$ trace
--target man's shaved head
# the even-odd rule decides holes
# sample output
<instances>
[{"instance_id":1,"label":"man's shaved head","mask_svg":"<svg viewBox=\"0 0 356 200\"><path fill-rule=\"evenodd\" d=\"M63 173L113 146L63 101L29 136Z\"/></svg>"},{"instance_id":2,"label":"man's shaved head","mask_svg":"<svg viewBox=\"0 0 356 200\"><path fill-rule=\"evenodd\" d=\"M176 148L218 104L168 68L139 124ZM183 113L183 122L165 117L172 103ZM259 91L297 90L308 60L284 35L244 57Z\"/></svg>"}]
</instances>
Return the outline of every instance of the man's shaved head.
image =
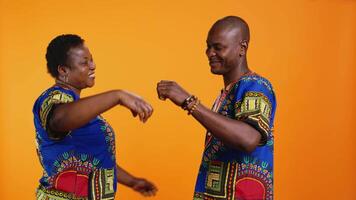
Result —
<instances>
[{"instance_id":1,"label":"man's shaved head","mask_svg":"<svg viewBox=\"0 0 356 200\"><path fill-rule=\"evenodd\" d=\"M249 32L249 28L247 24L244 20L239 17L235 16L227 16L215 22L212 27L209 31L207 39L207 47L206 54L209 60L209 64L211 67L211 72L215 74L223 75L227 79L232 79L236 78L237 74L241 72L245 72L247 69L247 53L248 45L250 37Z\"/></svg>"},{"instance_id":2,"label":"man's shaved head","mask_svg":"<svg viewBox=\"0 0 356 200\"><path fill-rule=\"evenodd\" d=\"M250 39L250 33L248 25L242 18L235 16L227 16L215 22L210 31L217 30L217 29L221 30L230 31L236 31L236 36L240 36L241 37L240 40L244 40L248 43Z\"/></svg>"}]
</instances>

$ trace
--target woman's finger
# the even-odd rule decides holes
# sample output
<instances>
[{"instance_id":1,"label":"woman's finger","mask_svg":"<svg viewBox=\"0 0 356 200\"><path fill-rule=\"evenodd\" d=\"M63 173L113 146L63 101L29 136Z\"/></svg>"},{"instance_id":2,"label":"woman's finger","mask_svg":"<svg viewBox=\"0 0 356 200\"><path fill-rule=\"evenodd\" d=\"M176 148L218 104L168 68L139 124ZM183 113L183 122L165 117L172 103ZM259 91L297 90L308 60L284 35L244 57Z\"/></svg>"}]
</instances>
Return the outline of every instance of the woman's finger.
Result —
<instances>
[{"instance_id":1,"label":"woman's finger","mask_svg":"<svg viewBox=\"0 0 356 200\"><path fill-rule=\"evenodd\" d=\"M139 114L141 123L142 122L146 121L145 120L145 113L144 109L141 109L141 112Z\"/></svg>"},{"instance_id":2,"label":"woman's finger","mask_svg":"<svg viewBox=\"0 0 356 200\"><path fill-rule=\"evenodd\" d=\"M146 106L146 105L143 104L142 107L143 113L144 114L143 117L142 123L143 121L145 123L149 117L149 110Z\"/></svg>"},{"instance_id":3,"label":"woman's finger","mask_svg":"<svg viewBox=\"0 0 356 200\"><path fill-rule=\"evenodd\" d=\"M148 106L149 110L149 117L151 117L153 113L154 110L153 109L151 105Z\"/></svg>"},{"instance_id":4,"label":"woman's finger","mask_svg":"<svg viewBox=\"0 0 356 200\"><path fill-rule=\"evenodd\" d=\"M141 106L140 107L140 103L136 101L136 102L133 107L132 109L136 114L137 115L139 116L139 120L142 121L144 117L144 112Z\"/></svg>"},{"instance_id":5,"label":"woman's finger","mask_svg":"<svg viewBox=\"0 0 356 200\"><path fill-rule=\"evenodd\" d=\"M134 118L135 117L137 116L137 112L133 110L131 110L131 112Z\"/></svg>"}]
</instances>

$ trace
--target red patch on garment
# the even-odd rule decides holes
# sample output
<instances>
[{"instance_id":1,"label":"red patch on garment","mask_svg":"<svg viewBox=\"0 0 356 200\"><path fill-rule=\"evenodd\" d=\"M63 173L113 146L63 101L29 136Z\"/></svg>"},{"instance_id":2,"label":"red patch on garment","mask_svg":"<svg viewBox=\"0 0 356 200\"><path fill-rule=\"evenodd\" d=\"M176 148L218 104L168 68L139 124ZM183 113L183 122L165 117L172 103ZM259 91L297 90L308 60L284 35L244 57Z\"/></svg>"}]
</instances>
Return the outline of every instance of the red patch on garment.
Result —
<instances>
[{"instance_id":1,"label":"red patch on garment","mask_svg":"<svg viewBox=\"0 0 356 200\"><path fill-rule=\"evenodd\" d=\"M64 171L58 175L55 181L55 189L65 192L75 194L75 196L80 197L87 197L88 195L88 177L87 175L79 174L75 171Z\"/></svg>"},{"instance_id":2,"label":"red patch on garment","mask_svg":"<svg viewBox=\"0 0 356 200\"><path fill-rule=\"evenodd\" d=\"M247 177L248 178L243 178L239 180L238 181L236 184L235 197L236 195L237 199L246 200L261 200L265 199L266 190L265 189L264 185L259 181L255 179Z\"/></svg>"}]
</instances>

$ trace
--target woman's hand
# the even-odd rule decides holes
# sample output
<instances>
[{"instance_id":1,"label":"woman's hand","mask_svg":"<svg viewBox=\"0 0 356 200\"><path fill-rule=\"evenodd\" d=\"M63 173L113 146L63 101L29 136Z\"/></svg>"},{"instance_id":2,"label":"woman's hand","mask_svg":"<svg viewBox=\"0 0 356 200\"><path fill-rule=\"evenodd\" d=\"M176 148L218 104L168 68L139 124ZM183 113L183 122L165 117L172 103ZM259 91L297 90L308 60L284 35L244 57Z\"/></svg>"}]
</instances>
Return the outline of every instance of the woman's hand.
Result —
<instances>
[{"instance_id":1,"label":"woman's hand","mask_svg":"<svg viewBox=\"0 0 356 200\"><path fill-rule=\"evenodd\" d=\"M191 95L187 92L175 82L173 81L167 81L163 80L158 83L157 84L157 91L159 99L164 100L167 98L171 100L174 103L179 106L181 106L185 99L189 97Z\"/></svg>"},{"instance_id":2,"label":"woman's hand","mask_svg":"<svg viewBox=\"0 0 356 200\"><path fill-rule=\"evenodd\" d=\"M145 179L139 178L135 178L134 183L133 181L132 189L140 193L144 196L154 196L156 194L157 190L156 186L150 182Z\"/></svg>"},{"instance_id":3,"label":"woman's hand","mask_svg":"<svg viewBox=\"0 0 356 200\"><path fill-rule=\"evenodd\" d=\"M118 165L117 166L117 179L118 183L125 185L125 186L129 187L145 196L152 196L156 194L157 190L156 186L150 182L145 179L141 178L138 178L132 175L126 171Z\"/></svg>"},{"instance_id":4,"label":"woman's hand","mask_svg":"<svg viewBox=\"0 0 356 200\"><path fill-rule=\"evenodd\" d=\"M138 114L140 121L141 121L145 123L152 114L153 113L153 109L152 106L145 101L139 96L137 95L124 90L118 90L119 100L119 104L120 104L129 109L132 113L135 118Z\"/></svg>"}]
</instances>

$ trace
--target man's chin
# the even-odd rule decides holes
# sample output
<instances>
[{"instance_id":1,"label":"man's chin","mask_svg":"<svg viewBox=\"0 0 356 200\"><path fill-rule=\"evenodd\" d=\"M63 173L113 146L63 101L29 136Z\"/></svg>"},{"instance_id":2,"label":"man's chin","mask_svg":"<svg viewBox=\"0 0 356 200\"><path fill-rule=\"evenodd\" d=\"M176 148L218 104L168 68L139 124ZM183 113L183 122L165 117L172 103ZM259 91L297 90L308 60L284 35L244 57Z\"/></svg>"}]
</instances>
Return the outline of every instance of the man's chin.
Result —
<instances>
[{"instance_id":1,"label":"man's chin","mask_svg":"<svg viewBox=\"0 0 356 200\"><path fill-rule=\"evenodd\" d=\"M212 74L218 75L222 75L221 69L220 71L218 68L211 67L210 70Z\"/></svg>"}]
</instances>

